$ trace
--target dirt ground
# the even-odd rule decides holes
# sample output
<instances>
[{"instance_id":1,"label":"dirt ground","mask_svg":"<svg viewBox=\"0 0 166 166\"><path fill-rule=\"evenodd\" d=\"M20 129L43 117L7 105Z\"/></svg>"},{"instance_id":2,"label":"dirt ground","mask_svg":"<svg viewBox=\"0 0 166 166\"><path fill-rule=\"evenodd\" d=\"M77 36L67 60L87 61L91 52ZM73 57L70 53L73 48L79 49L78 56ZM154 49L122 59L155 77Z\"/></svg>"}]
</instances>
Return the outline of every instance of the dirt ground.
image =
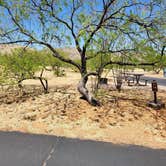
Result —
<instances>
[{"instance_id":1,"label":"dirt ground","mask_svg":"<svg viewBox=\"0 0 166 166\"><path fill-rule=\"evenodd\" d=\"M166 149L166 108L159 111L154 110L146 106L146 103L153 98L150 86L140 87L133 86L133 87L124 86L121 92L116 91L113 85L113 80L109 78L109 86L100 89L97 96L101 103L101 107L95 107L91 106L85 101L80 99L76 87L80 77L78 73L70 71L63 77L54 77L52 73L45 73L49 81L50 88L48 94L43 94L39 82L30 80L24 82L24 93L19 93L17 89L10 88L6 89L1 89L0 96L0 130L7 131L19 131L29 133L46 134L76 138L97 140L123 144L132 144L146 146L154 148L162 148ZM159 99L166 103L166 91L159 89L158 95ZM89 87L92 83L92 79L90 79Z\"/></svg>"}]
</instances>

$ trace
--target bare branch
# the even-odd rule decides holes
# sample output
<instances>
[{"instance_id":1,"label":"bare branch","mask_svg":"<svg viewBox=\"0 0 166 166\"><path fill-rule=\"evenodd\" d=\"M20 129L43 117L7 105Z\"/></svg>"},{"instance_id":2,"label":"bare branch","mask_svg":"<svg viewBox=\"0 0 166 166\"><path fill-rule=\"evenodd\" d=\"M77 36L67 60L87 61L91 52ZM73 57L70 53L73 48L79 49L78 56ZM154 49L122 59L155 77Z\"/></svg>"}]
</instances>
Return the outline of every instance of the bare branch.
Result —
<instances>
[{"instance_id":1,"label":"bare branch","mask_svg":"<svg viewBox=\"0 0 166 166\"><path fill-rule=\"evenodd\" d=\"M12 41L4 42L0 42L0 44L7 44L5 45L10 44L23 43L29 43L29 40L15 40L17 41Z\"/></svg>"},{"instance_id":2,"label":"bare branch","mask_svg":"<svg viewBox=\"0 0 166 166\"><path fill-rule=\"evenodd\" d=\"M1 38L2 37L8 37L8 35L19 30L20 29L16 28L14 29L6 32L0 33Z\"/></svg>"},{"instance_id":3,"label":"bare branch","mask_svg":"<svg viewBox=\"0 0 166 166\"><path fill-rule=\"evenodd\" d=\"M48 48L53 52L53 56L54 56L60 60L69 64L71 64L80 70L81 70L81 69L80 65L70 59L67 59L59 55L59 53L49 44L44 42L40 42L38 43L44 45Z\"/></svg>"}]
</instances>

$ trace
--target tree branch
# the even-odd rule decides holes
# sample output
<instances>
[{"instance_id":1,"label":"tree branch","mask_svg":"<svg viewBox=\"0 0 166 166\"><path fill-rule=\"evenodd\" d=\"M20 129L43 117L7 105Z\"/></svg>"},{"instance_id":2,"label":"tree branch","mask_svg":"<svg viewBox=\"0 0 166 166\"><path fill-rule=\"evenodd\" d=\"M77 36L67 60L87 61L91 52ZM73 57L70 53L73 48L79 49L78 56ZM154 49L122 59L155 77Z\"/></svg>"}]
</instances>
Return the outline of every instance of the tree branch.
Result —
<instances>
[{"instance_id":1,"label":"tree branch","mask_svg":"<svg viewBox=\"0 0 166 166\"><path fill-rule=\"evenodd\" d=\"M33 43L37 43L45 46L50 49L53 53L53 57L54 56L64 62L71 64L80 70L80 65L79 65L70 59L67 59L59 55L59 53L49 44L45 42L37 40L36 38L27 32L26 31L19 23L15 18L12 13L9 7L8 6L4 6L7 10L9 14L10 15L12 20L17 27L18 27L21 33L30 38ZM7 42L11 44L14 43L28 42L30 41L21 40L17 40L19 41L9 42Z\"/></svg>"},{"instance_id":2,"label":"tree branch","mask_svg":"<svg viewBox=\"0 0 166 166\"><path fill-rule=\"evenodd\" d=\"M153 66L158 62L150 63L132 63L128 62L114 61L110 60L112 61L107 62L103 64L102 64L100 68L102 68L102 69L109 65L114 65L127 66Z\"/></svg>"},{"instance_id":3,"label":"tree branch","mask_svg":"<svg viewBox=\"0 0 166 166\"><path fill-rule=\"evenodd\" d=\"M106 20L105 17L107 14L108 10L111 5L115 0L110 0L107 5L106 3L103 4L104 8L103 6L104 10L103 8L103 14L102 14L100 19L99 22L96 27L91 33L89 36L89 37L86 41L83 47L83 51L85 54L86 50L86 49L91 40L97 31L101 28L103 24Z\"/></svg>"}]
</instances>

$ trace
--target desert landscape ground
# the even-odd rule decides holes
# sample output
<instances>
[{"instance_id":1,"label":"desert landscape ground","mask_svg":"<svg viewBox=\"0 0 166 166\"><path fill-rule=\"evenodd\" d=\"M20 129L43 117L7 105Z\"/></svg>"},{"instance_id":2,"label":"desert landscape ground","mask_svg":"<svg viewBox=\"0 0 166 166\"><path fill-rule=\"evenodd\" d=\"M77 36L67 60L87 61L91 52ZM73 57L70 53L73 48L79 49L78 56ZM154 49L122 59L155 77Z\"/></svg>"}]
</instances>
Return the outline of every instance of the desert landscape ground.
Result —
<instances>
[{"instance_id":1,"label":"desert landscape ground","mask_svg":"<svg viewBox=\"0 0 166 166\"><path fill-rule=\"evenodd\" d=\"M2 87L0 95L0 130L5 131L19 131L29 133L45 134L75 138L97 140L122 144L133 144L151 147L154 148L166 148L166 109L162 109L157 111L146 106L147 101L154 99L153 97L150 85L146 86L135 86L129 87L124 83L121 93L115 89L112 78L108 76L109 80L108 86L100 89L97 96L101 102L101 107L94 107L90 105L85 101L80 99L80 95L77 91L77 87L76 86L80 78L80 74L73 71L66 71L66 76L60 77L55 77L52 72L47 72L45 76L48 78L49 88L49 94L43 94L39 81L29 80L24 81L24 92L19 93L17 89ZM158 98L166 104L166 90L159 87ZM89 79L89 88L92 84L92 79ZM154 76L154 74L148 73L150 75Z\"/></svg>"}]
</instances>

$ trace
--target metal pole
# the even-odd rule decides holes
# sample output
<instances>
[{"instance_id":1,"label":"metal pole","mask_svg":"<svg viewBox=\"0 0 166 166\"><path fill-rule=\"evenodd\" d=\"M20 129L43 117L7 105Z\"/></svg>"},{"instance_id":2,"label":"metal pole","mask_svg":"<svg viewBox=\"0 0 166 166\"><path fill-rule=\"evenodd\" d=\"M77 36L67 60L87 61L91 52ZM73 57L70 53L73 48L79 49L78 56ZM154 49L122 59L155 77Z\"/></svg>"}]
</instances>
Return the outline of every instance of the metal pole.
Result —
<instances>
[{"instance_id":1,"label":"metal pole","mask_svg":"<svg viewBox=\"0 0 166 166\"><path fill-rule=\"evenodd\" d=\"M157 103L157 94L158 93L154 92L154 103L158 104Z\"/></svg>"}]
</instances>

